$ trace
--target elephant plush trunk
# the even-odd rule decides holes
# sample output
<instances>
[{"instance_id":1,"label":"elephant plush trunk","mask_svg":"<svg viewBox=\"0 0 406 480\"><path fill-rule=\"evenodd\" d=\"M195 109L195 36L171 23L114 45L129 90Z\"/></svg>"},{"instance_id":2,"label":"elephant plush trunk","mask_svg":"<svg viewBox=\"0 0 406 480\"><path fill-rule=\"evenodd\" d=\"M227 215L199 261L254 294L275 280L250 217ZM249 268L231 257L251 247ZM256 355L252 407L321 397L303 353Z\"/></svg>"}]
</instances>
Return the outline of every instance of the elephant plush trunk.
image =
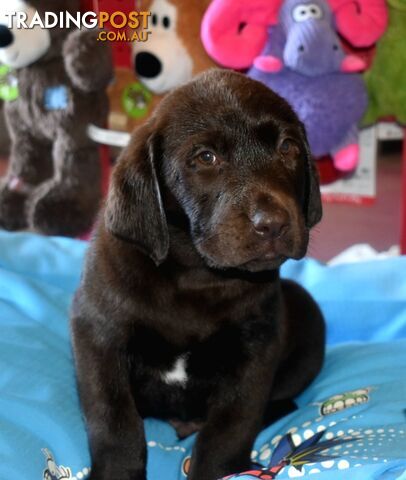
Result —
<instances>
[{"instance_id":1,"label":"elephant plush trunk","mask_svg":"<svg viewBox=\"0 0 406 480\"><path fill-rule=\"evenodd\" d=\"M337 35L328 23L311 19L291 26L287 32L287 39L284 54L284 62L287 67L306 76L317 76L340 71L343 60L345 56L341 46Z\"/></svg>"}]
</instances>

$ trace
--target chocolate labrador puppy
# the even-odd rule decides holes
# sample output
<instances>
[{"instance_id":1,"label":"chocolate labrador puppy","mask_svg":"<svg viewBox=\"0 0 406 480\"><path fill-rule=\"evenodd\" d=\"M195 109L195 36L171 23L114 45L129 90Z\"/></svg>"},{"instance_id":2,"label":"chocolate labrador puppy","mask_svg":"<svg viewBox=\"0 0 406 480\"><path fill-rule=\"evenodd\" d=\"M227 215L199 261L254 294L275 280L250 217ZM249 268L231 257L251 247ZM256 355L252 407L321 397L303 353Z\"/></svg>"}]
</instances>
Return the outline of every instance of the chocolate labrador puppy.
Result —
<instances>
[{"instance_id":1,"label":"chocolate labrador puppy","mask_svg":"<svg viewBox=\"0 0 406 480\"><path fill-rule=\"evenodd\" d=\"M294 398L313 380L321 368L324 352L324 322L319 309L310 296L297 284L279 279L279 267L288 258L301 259L306 253L310 229L322 218L318 181L302 124L287 103L265 86L237 73L213 69L167 96L149 122L136 131L116 166L106 206L91 244L82 282L74 301L71 326L81 401L87 424L92 460L91 480L146 480L146 445L142 418L149 416L170 420L182 436L199 429L189 473L189 480L212 480L250 468L250 451L260 428L278 415L282 404Z\"/></svg>"}]
</instances>

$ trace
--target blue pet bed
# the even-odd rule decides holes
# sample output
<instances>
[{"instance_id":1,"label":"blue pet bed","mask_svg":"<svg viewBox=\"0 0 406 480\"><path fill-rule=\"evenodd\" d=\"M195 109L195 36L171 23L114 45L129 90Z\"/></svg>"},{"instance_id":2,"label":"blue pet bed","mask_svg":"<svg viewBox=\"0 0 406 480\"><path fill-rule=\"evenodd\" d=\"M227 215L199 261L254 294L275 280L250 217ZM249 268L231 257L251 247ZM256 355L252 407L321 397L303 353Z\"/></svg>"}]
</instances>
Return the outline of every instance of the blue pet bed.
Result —
<instances>
[{"instance_id":1,"label":"blue pet bed","mask_svg":"<svg viewBox=\"0 0 406 480\"><path fill-rule=\"evenodd\" d=\"M311 387L297 399L300 409L260 433L252 452L253 470L250 475L239 475L235 478L282 479L300 477L333 480L406 479L406 257L369 263L328 267L311 260L289 263L283 269L283 275L296 279L311 291L323 309L328 323L328 355L323 371ZM79 241L0 232L0 480L29 480L87 479L90 463L86 435L77 397L69 338L68 313L73 292L78 285L86 244ZM146 422L148 446L148 480L185 480L195 437L179 441L171 426L150 418Z\"/></svg>"}]
</instances>

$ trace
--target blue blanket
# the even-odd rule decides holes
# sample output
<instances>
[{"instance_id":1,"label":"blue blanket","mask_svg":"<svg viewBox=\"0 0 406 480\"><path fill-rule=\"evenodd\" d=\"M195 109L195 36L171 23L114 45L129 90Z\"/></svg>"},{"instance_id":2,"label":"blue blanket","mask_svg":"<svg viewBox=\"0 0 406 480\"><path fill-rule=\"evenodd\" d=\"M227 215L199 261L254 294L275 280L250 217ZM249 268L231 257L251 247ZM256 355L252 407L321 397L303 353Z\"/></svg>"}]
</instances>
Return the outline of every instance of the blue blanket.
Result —
<instances>
[{"instance_id":1,"label":"blue blanket","mask_svg":"<svg viewBox=\"0 0 406 480\"><path fill-rule=\"evenodd\" d=\"M287 264L283 269L283 275L295 278L311 291L320 304L327 318L330 347L325 367L319 378L298 400L301 409L262 432L255 445L252 456L254 463L279 469L277 478L289 478L307 475L323 479L401 479L406 473L406 339L406 299L406 257L378 262L330 268L311 260ZM0 232L0 480L85 479L89 471L90 463L86 436L77 398L68 329L68 312L73 293L78 284L84 255L87 245L79 241ZM148 480L185 480L194 437L179 442L172 428L165 423L150 419L146 423L149 456L148 467ZM332 442L329 448L322 451L323 458L297 469L294 460L307 443L318 445L325 441ZM275 460L279 445L285 443L290 449L290 463L286 465ZM335 345L343 341L367 341L374 342Z\"/></svg>"}]
</instances>

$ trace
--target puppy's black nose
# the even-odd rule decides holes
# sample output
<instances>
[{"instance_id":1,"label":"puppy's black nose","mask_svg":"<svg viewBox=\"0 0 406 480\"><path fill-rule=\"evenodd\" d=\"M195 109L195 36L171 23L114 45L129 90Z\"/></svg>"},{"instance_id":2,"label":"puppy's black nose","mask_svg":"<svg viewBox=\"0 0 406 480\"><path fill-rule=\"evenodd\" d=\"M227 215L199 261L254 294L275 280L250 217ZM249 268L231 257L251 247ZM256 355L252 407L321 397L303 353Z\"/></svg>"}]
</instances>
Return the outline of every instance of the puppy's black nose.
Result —
<instances>
[{"instance_id":1,"label":"puppy's black nose","mask_svg":"<svg viewBox=\"0 0 406 480\"><path fill-rule=\"evenodd\" d=\"M258 234L267 238L274 239L281 237L286 231L288 227L288 220L287 215L282 211L273 211L257 210L254 214L251 219L253 226L255 230Z\"/></svg>"},{"instance_id":2,"label":"puppy's black nose","mask_svg":"<svg viewBox=\"0 0 406 480\"><path fill-rule=\"evenodd\" d=\"M0 25L0 48L4 48L7 47L12 44L14 40L14 36L10 29L8 28L4 25Z\"/></svg>"},{"instance_id":3,"label":"puppy's black nose","mask_svg":"<svg viewBox=\"0 0 406 480\"><path fill-rule=\"evenodd\" d=\"M158 76L162 71L162 64L160 60L154 55L148 52L141 52L136 55L135 60L135 69L137 74L142 77L147 78L154 78Z\"/></svg>"}]
</instances>

